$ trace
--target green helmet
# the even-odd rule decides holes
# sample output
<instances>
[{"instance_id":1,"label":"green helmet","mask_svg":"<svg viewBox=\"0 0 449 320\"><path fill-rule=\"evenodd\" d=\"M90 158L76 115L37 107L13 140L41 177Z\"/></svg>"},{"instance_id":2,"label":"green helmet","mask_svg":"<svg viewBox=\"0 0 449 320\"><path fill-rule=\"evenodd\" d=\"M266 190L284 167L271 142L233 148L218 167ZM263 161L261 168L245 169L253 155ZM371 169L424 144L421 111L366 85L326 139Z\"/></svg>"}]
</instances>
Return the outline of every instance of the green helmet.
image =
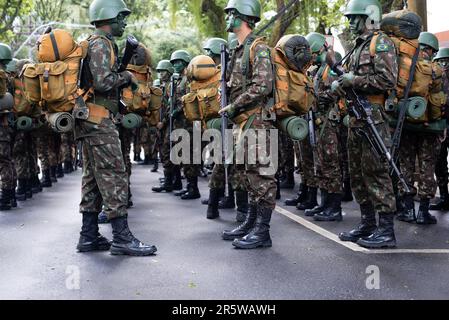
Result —
<instances>
[{"instance_id":1,"label":"green helmet","mask_svg":"<svg viewBox=\"0 0 449 320\"><path fill-rule=\"evenodd\" d=\"M178 50L174 52L173 52L170 59L170 62L173 64L175 60L181 60L189 64L191 60L191 56L190 55L187 51L183 50Z\"/></svg>"},{"instance_id":2,"label":"green helmet","mask_svg":"<svg viewBox=\"0 0 449 320\"><path fill-rule=\"evenodd\" d=\"M153 87L160 87L161 85L161 80L159 79L155 79L153 82Z\"/></svg>"},{"instance_id":3,"label":"green helmet","mask_svg":"<svg viewBox=\"0 0 449 320\"><path fill-rule=\"evenodd\" d=\"M238 46L238 40L236 34L232 32L231 31L228 35L228 41L227 41L229 45L229 50L233 50L237 48Z\"/></svg>"},{"instance_id":4,"label":"green helmet","mask_svg":"<svg viewBox=\"0 0 449 320\"><path fill-rule=\"evenodd\" d=\"M168 60L162 60L157 64L156 71L158 72L163 71L167 71L172 74L174 73L174 70L172 65L170 61Z\"/></svg>"},{"instance_id":5,"label":"green helmet","mask_svg":"<svg viewBox=\"0 0 449 320\"><path fill-rule=\"evenodd\" d=\"M438 53L434 59L434 60L447 59L449 58L449 48L441 48L438 52Z\"/></svg>"},{"instance_id":6,"label":"green helmet","mask_svg":"<svg viewBox=\"0 0 449 320\"><path fill-rule=\"evenodd\" d=\"M114 19L121 13L126 16L130 14L131 12L127 7L123 0L94 0L91 4L89 8L89 13L90 23L93 24L96 22Z\"/></svg>"},{"instance_id":7,"label":"green helmet","mask_svg":"<svg viewBox=\"0 0 449 320\"><path fill-rule=\"evenodd\" d=\"M3 43L0 43L0 60L7 61L8 63L11 59L12 61L12 52L11 48L7 45Z\"/></svg>"},{"instance_id":8,"label":"green helmet","mask_svg":"<svg viewBox=\"0 0 449 320\"><path fill-rule=\"evenodd\" d=\"M257 0L229 0L228 4L227 5L224 10L227 12L230 10L234 9L240 13L241 15L248 16L254 18L257 23L261 20L261 6L259 1Z\"/></svg>"},{"instance_id":9,"label":"green helmet","mask_svg":"<svg viewBox=\"0 0 449 320\"><path fill-rule=\"evenodd\" d=\"M221 51L221 46L223 43L226 47L227 43L227 41L221 38L211 38L207 40L203 47L204 50L209 50L212 54L216 55L220 55Z\"/></svg>"},{"instance_id":10,"label":"green helmet","mask_svg":"<svg viewBox=\"0 0 449 320\"><path fill-rule=\"evenodd\" d=\"M430 47L436 51L437 53L439 50L439 42L437 38L433 33L427 32L422 32L420 35L418 40L420 45L426 45Z\"/></svg>"},{"instance_id":11,"label":"green helmet","mask_svg":"<svg viewBox=\"0 0 449 320\"><path fill-rule=\"evenodd\" d=\"M18 61L18 59L14 58L6 65L6 72L11 73L16 73L17 69L16 71L16 65Z\"/></svg>"},{"instance_id":12,"label":"green helmet","mask_svg":"<svg viewBox=\"0 0 449 320\"><path fill-rule=\"evenodd\" d=\"M364 15L366 16L375 22L380 22L382 17L382 7L379 0L350 0L348 4L344 13L345 16L356 15Z\"/></svg>"},{"instance_id":13,"label":"green helmet","mask_svg":"<svg viewBox=\"0 0 449 320\"><path fill-rule=\"evenodd\" d=\"M305 37L309 44L311 49L312 53L316 53L320 51L321 51L326 42L326 40L325 36L319 33L313 32L311 32Z\"/></svg>"}]
</instances>

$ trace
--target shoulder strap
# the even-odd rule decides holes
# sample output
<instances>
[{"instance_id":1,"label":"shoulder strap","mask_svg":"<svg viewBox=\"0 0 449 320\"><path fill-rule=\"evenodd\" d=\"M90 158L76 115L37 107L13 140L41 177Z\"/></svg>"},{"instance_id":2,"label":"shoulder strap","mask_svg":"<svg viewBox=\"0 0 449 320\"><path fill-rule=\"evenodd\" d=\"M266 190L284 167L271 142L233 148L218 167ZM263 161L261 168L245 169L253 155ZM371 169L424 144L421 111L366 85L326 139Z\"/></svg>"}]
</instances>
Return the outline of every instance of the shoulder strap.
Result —
<instances>
[{"instance_id":1,"label":"shoulder strap","mask_svg":"<svg viewBox=\"0 0 449 320\"><path fill-rule=\"evenodd\" d=\"M377 42L380 36L379 32L375 32L372 38L371 37L370 47L369 49L371 58L374 58L376 54L376 50Z\"/></svg>"},{"instance_id":2,"label":"shoulder strap","mask_svg":"<svg viewBox=\"0 0 449 320\"><path fill-rule=\"evenodd\" d=\"M256 40L256 37L252 35L253 36L249 36L244 45L244 50L242 62L242 73L247 79L249 75L249 68L251 61L250 53L253 42Z\"/></svg>"},{"instance_id":3,"label":"shoulder strap","mask_svg":"<svg viewBox=\"0 0 449 320\"><path fill-rule=\"evenodd\" d=\"M60 59L60 55L59 50L58 48L56 39L53 30L50 34L50 38L52 45L55 56L56 61L59 61Z\"/></svg>"}]
</instances>

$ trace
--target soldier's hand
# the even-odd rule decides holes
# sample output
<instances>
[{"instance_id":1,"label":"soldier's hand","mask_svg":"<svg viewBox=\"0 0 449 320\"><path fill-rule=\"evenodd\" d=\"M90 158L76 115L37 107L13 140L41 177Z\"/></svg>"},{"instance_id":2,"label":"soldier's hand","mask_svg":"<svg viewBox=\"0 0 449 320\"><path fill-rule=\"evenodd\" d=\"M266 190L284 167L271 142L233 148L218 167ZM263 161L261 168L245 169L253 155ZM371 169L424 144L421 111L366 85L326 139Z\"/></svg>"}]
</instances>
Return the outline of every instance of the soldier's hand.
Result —
<instances>
[{"instance_id":1,"label":"soldier's hand","mask_svg":"<svg viewBox=\"0 0 449 320\"><path fill-rule=\"evenodd\" d=\"M230 104L225 107L219 110L219 114L221 115L226 114L231 114L235 112L235 107L231 104Z\"/></svg>"},{"instance_id":2,"label":"soldier's hand","mask_svg":"<svg viewBox=\"0 0 449 320\"><path fill-rule=\"evenodd\" d=\"M332 83L331 87L331 91L334 95L342 97L345 96L345 92L343 88L338 80L336 80Z\"/></svg>"},{"instance_id":3,"label":"soldier's hand","mask_svg":"<svg viewBox=\"0 0 449 320\"><path fill-rule=\"evenodd\" d=\"M351 71L350 73L346 73L342 75L338 81L339 81L341 87L344 88L348 88L353 87L354 83L355 76Z\"/></svg>"},{"instance_id":4,"label":"soldier's hand","mask_svg":"<svg viewBox=\"0 0 449 320\"><path fill-rule=\"evenodd\" d=\"M165 125L161 122L159 122L156 127L158 128L156 129L162 130L164 126Z\"/></svg>"}]
</instances>

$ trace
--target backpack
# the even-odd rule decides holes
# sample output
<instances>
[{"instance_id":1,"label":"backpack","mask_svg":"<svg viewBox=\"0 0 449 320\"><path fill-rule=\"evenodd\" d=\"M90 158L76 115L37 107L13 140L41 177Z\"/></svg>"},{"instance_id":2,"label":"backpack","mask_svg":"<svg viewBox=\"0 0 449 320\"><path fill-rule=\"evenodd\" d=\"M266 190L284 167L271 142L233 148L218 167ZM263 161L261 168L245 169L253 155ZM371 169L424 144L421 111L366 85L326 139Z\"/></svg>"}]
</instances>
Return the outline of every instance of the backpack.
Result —
<instances>
[{"instance_id":1,"label":"backpack","mask_svg":"<svg viewBox=\"0 0 449 320\"><path fill-rule=\"evenodd\" d=\"M212 59L207 56L201 55L193 58L187 69L187 77L191 80L189 85L190 89L190 92L182 97L183 109L185 116L188 121L202 121L204 125L210 119L220 117L218 113L220 109L219 92L221 76L221 72L220 68L216 67Z\"/></svg>"},{"instance_id":2,"label":"backpack","mask_svg":"<svg viewBox=\"0 0 449 320\"><path fill-rule=\"evenodd\" d=\"M88 92L80 90L78 86L80 75L81 61L86 57L88 49L88 41L83 41L79 43L75 42L71 34L64 30L57 29L49 33L45 34L41 37L38 49L38 56L41 62L25 65L20 76L22 80L26 99L32 103L41 103L50 113L59 112L70 112L73 108L77 97L82 96L86 101Z\"/></svg>"},{"instance_id":3,"label":"backpack","mask_svg":"<svg viewBox=\"0 0 449 320\"><path fill-rule=\"evenodd\" d=\"M6 72L4 70L0 69L0 97L4 96L6 94L7 90L8 77Z\"/></svg>"},{"instance_id":4,"label":"backpack","mask_svg":"<svg viewBox=\"0 0 449 320\"><path fill-rule=\"evenodd\" d=\"M124 88L122 93L123 101L127 107L127 111L140 114L146 117L147 122L152 126L156 126L160 119L160 110L162 103L162 89L152 86L152 80L150 67L146 65L139 66L137 65L128 65L126 69L134 75L138 82L138 88L136 92L132 91L131 87Z\"/></svg>"}]
</instances>

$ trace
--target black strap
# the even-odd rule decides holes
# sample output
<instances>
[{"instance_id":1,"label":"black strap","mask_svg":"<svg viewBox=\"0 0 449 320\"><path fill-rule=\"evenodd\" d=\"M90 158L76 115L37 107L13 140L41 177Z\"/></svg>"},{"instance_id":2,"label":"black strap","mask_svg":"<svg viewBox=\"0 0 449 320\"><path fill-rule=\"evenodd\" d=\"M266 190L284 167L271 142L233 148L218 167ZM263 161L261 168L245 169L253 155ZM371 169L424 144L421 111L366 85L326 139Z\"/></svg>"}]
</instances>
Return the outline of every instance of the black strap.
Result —
<instances>
[{"instance_id":1,"label":"black strap","mask_svg":"<svg viewBox=\"0 0 449 320\"><path fill-rule=\"evenodd\" d=\"M53 50L55 54L56 61L59 61L60 59L60 55L57 44L56 39L53 31L52 33L51 31L50 35L51 43L52 41Z\"/></svg>"},{"instance_id":2,"label":"black strap","mask_svg":"<svg viewBox=\"0 0 449 320\"><path fill-rule=\"evenodd\" d=\"M217 66L214 64L201 64L196 66L198 67L196 68L214 68Z\"/></svg>"}]
</instances>

